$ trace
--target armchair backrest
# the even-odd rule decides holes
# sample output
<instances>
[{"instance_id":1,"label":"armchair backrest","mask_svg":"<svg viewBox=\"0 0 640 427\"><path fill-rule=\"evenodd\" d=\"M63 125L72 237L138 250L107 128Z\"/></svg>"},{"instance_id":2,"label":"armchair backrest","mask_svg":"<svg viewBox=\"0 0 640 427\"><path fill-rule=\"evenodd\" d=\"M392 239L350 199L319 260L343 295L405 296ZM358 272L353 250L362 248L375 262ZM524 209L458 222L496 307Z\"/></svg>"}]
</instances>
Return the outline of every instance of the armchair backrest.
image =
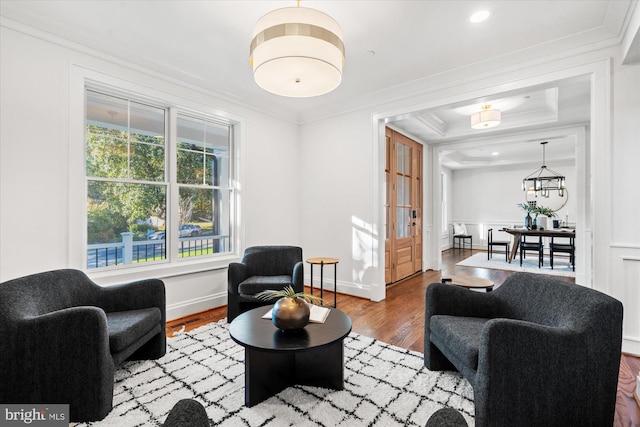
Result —
<instances>
[{"instance_id":1,"label":"armchair backrest","mask_svg":"<svg viewBox=\"0 0 640 427\"><path fill-rule=\"evenodd\" d=\"M0 323L13 319L36 316L55 311L76 306L86 306L95 305L98 286L91 281L84 273L78 270L66 269L52 271L34 274L0 283Z\"/></svg>"},{"instance_id":2,"label":"armchair backrest","mask_svg":"<svg viewBox=\"0 0 640 427\"><path fill-rule=\"evenodd\" d=\"M292 275L294 267L297 262L302 262L302 248L294 246L254 246L246 249L243 258L242 263L246 265L248 270L249 276L261 276Z\"/></svg>"},{"instance_id":3,"label":"armchair backrest","mask_svg":"<svg viewBox=\"0 0 640 427\"><path fill-rule=\"evenodd\" d=\"M617 329L621 328L622 320L622 304L617 300L603 293L553 277L529 273L516 273L511 276L499 287L493 292L493 296L499 298L501 317L505 317L527 321L547 326L565 328L578 332L613 333Z\"/></svg>"}]
</instances>

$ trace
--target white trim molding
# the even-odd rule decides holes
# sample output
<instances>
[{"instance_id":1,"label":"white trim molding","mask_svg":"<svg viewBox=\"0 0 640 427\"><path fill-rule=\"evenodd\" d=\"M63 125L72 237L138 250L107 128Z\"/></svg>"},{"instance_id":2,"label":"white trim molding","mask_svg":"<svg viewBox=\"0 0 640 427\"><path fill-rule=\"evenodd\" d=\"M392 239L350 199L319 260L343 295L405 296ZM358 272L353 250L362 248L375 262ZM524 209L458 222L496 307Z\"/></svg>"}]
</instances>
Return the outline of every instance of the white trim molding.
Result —
<instances>
[{"instance_id":1,"label":"white trim molding","mask_svg":"<svg viewBox=\"0 0 640 427\"><path fill-rule=\"evenodd\" d=\"M640 246L636 245L622 244L611 246L611 257L610 261L611 269L607 293L621 301L624 305L623 330L623 339L622 350L628 353L640 355L640 312L636 308L629 306L636 302L640 301L640 288L637 283L640 279Z\"/></svg>"}]
</instances>

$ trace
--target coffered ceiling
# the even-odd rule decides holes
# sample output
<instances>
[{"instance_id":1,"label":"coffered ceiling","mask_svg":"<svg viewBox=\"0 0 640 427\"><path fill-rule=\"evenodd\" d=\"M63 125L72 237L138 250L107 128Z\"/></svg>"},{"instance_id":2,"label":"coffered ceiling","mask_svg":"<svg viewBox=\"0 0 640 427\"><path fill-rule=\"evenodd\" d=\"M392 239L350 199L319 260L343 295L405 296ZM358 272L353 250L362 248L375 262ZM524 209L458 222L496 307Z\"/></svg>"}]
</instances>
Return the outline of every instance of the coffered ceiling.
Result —
<instances>
[{"instance_id":1,"label":"coffered ceiling","mask_svg":"<svg viewBox=\"0 0 640 427\"><path fill-rule=\"evenodd\" d=\"M540 162L542 155L539 143L545 140L549 141L547 159L551 161L571 161L575 158L576 140L569 134L560 138L557 133L550 134L546 131L551 128L565 128L579 126L588 126L590 121L590 81L585 77L555 82L544 86L532 88L508 94L496 94L492 97L472 100L458 104L451 104L427 110L417 111L389 123L395 129L430 143L442 143L469 142L468 146L443 151L442 164L452 169L472 168L521 163ZM501 111L501 123L496 127L478 130L470 127L470 116L487 104Z\"/></svg>"}]
</instances>

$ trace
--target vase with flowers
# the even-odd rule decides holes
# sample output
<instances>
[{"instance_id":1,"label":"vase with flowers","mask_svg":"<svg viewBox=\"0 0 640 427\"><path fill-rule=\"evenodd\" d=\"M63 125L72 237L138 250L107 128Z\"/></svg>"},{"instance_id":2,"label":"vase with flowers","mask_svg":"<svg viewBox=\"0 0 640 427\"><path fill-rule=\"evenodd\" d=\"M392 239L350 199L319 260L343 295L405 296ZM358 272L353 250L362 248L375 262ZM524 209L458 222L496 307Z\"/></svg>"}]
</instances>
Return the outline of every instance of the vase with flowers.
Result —
<instances>
[{"instance_id":1,"label":"vase with flowers","mask_svg":"<svg viewBox=\"0 0 640 427\"><path fill-rule=\"evenodd\" d=\"M518 206L524 210L527 214L525 217L525 222L524 224L526 229L531 229L535 225L531 216L532 213L534 213L535 208L528 203L519 203Z\"/></svg>"},{"instance_id":2,"label":"vase with flowers","mask_svg":"<svg viewBox=\"0 0 640 427\"><path fill-rule=\"evenodd\" d=\"M534 208L535 220L534 218L536 224L539 229L549 228L547 222L547 218L553 218L557 216L556 212L552 209L547 207L541 206L537 206Z\"/></svg>"}]
</instances>

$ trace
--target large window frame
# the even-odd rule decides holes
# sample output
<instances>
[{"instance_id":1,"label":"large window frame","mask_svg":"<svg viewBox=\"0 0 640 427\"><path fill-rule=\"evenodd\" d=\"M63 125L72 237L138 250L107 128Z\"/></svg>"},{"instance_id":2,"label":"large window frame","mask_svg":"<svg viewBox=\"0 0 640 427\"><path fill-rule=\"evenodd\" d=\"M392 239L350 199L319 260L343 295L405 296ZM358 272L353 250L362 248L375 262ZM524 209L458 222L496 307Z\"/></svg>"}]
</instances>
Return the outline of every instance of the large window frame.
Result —
<instances>
[{"instance_id":1,"label":"large window frame","mask_svg":"<svg viewBox=\"0 0 640 427\"><path fill-rule=\"evenodd\" d=\"M238 259L244 246L240 192L242 153L246 122L245 118L206 104L211 101L204 95L194 102L193 92L186 88L174 87L180 96L167 92L163 84L159 81L160 90L76 66L72 66L70 86L69 184L70 188L69 221L69 266L86 271L92 278L102 278L101 283L108 284L152 276L163 278L224 268L231 262ZM166 167L168 176L167 199L167 230L172 230L171 235L167 235L167 261L121 265L116 267L87 269L87 195L85 155L85 93L87 89L116 96L126 97L142 103L165 106L167 113ZM178 113L230 126L230 170L228 187L232 188L229 204L230 251L215 255L180 258L175 241L178 235L178 185L176 181L176 151L177 131L175 125Z\"/></svg>"}]
</instances>

